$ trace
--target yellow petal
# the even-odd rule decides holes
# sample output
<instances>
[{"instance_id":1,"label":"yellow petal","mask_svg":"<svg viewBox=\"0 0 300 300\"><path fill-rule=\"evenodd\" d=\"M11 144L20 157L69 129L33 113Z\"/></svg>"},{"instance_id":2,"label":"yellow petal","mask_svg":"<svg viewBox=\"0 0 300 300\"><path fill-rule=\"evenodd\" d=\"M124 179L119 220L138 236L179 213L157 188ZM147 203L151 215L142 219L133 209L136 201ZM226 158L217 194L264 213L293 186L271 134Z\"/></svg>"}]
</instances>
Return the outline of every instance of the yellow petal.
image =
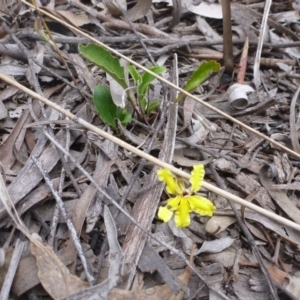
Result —
<instances>
[{"instance_id":1,"label":"yellow petal","mask_svg":"<svg viewBox=\"0 0 300 300\"><path fill-rule=\"evenodd\" d=\"M169 169L161 169L157 171L158 179L166 183L166 191L170 194L179 194L183 191L182 190L176 179Z\"/></svg>"},{"instance_id":2,"label":"yellow petal","mask_svg":"<svg viewBox=\"0 0 300 300\"><path fill-rule=\"evenodd\" d=\"M191 192L195 192L199 191L202 185L203 180L205 173L204 166L202 165L197 165L193 167L193 171L191 173L190 184L191 182Z\"/></svg>"},{"instance_id":3,"label":"yellow petal","mask_svg":"<svg viewBox=\"0 0 300 300\"><path fill-rule=\"evenodd\" d=\"M177 210L180 204L181 199L185 199L181 196L179 196L172 198L168 199L167 206L170 210Z\"/></svg>"},{"instance_id":4,"label":"yellow petal","mask_svg":"<svg viewBox=\"0 0 300 300\"><path fill-rule=\"evenodd\" d=\"M213 213L216 208L214 204L211 201L204 197L196 195L194 195L192 196L186 197L186 198L190 205L192 211L204 216L212 216Z\"/></svg>"},{"instance_id":5,"label":"yellow petal","mask_svg":"<svg viewBox=\"0 0 300 300\"><path fill-rule=\"evenodd\" d=\"M184 179L182 178L176 178L177 186L178 184L180 191L181 196L184 190L185 190L185 186Z\"/></svg>"},{"instance_id":6,"label":"yellow petal","mask_svg":"<svg viewBox=\"0 0 300 300\"><path fill-rule=\"evenodd\" d=\"M190 216L189 214L190 210L190 206L188 202L185 198L182 198L179 205L178 209L175 214L175 223L176 227L186 227L190 225Z\"/></svg>"},{"instance_id":7,"label":"yellow petal","mask_svg":"<svg viewBox=\"0 0 300 300\"><path fill-rule=\"evenodd\" d=\"M173 214L173 212L166 207L165 206L161 206L160 208L159 206L158 217L158 218L164 221L165 222L171 221L170 220Z\"/></svg>"}]
</instances>

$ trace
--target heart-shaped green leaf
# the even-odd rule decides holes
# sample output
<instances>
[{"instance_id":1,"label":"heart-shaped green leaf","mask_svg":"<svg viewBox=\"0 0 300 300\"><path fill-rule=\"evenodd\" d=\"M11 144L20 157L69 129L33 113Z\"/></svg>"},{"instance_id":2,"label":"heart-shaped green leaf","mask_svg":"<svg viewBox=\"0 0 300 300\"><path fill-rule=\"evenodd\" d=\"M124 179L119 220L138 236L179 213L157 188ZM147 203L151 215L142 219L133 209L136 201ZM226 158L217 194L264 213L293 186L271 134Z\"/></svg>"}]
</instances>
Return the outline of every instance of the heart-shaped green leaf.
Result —
<instances>
[{"instance_id":1,"label":"heart-shaped green leaf","mask_svg":"<svg viewBox=\"0 0 300 300\"><path fill-rule=\"evenodd\" d=\"M93 101L96 108L102 120L109 125L115 129L118 129L116 128L115 119L117 110L117 106L115 105L113 101L109 90L105 85L100 84L95 87L93 97Z\"/></svg>"},{"instance_id":2,"label":"heart-shaped green leaf","mask_svg":"<svg viewBox=\"0 0 300 300\"><path fill-rule=\"evenodd\" d=\"M79 50L82 55L87 59L104 70L121 85L124 89L128 88L125 78L124 68L120 64L119 59L115 57L108 51L106 49L95 44L89 44L85 46L83 45L79 45Z\"/></svg>"}]
</instances>

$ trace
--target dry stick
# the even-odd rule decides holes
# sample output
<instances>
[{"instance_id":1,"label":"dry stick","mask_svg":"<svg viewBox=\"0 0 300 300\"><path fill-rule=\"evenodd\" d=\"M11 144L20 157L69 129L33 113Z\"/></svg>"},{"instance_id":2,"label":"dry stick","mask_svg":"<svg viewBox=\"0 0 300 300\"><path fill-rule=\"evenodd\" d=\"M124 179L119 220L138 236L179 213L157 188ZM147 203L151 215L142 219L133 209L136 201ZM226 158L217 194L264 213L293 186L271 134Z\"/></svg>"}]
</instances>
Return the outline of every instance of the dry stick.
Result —
<instances>
[{"instance_id":1,"label":"dry stick","mask_svg":"<svg viewBox=\"0 0 300 300\"><path fill-rule=\"evenodd\" d=\"M127 34L120 36L94 36L95 39L103 43L111 44L122 43L135 42L137 37L133 34ZM56 43L65 44L73 44L88 43L90 40L90 38L82 37L78 37L62 35L56 36L58 35L53 34L53 39ZM146 44L155 45L153 44L161 45L165 46L179 43L183 41L182 39L176 39L174 38L170 39L146 38L148 39L142 38L142 41ZM287 48L300 47L300 42L291 42L282 44L278 43L263 43L263 48L271 48L276 49ZM40 35L35 32L31 29L23 29L18 32L17 35L19 39L28 38L39 40L43 40ZM195 46L206 47L218 45L223 45L223 40L217 40L212 42L208 41L186 41L188 46ZM245 40L233 39L232 41L233 45L240 46L244 45ZM249 41L249 46L257 46L258 42L253 41ZM6 44L9 40L5 40ZM3 43L0 42L1 46Z\"/></svg>"},{"instance_id":2,"label":"dry stick","mask_svg":"<svg viewBox=\"0 0 300 300\"><path fill-rule=\"evenodd\" d=\"M150 155L141 150L137 149L133 146L114 136L100 129L86 121L76 116L62 108L58 105L52 102L31 90L25 87L6 75L0 72L0 78L7 83L14 86L33 97L39 100L63 114L75 122L79 124L109 140L145 159L160 167L169 169L172 172L178 176L186 179L190 179L190 174L187 173ZM241 198L204 181L202 186L207 189L218 194L219 195L224 197L264 215L282 224L290 227L300 232L300 225L287 219L277 215L258 206L246 201Z\"/></svg>"},{"instance_id":3,"label":"dry stick","mask_svg":"<svg viewBox=\"0 0 300 300\"><path fill-rule=\"evenodd\" d=\"M273 300L278 300L278 296L275 288L273 279L271 278L260 253L253 237L249 230L245 224L240 213L233 202L229 200L228 201L228 202L237 219L238 223L249 243L254 254L259 264L260 268L266 279L268 283L270 289L271 295ZM211 172L219 187L220 187L225 190L226 190L226 186L224 182L220 177L218 173L215 169L211 163L208 166ZM201 154L204 160L208 158L207 154L202 151L201 150Z\"/></svg>"},{"instance_id":4,"label":"dry stick","mask_svg":"<svg viewBox=\"0 0 300 300\"><path fill-rule=\"evenodd\" d=\"M94 36L94 38L106 44L110 43L114 44L119 43L124 43L135 42L138 40L134 34L127 34L122 36L113 36L109 37L105 36ZM60 35L58 36L53 33L53 39L56 43L69 44L88 43L90 40L90 38L82 37L77 37ZM155 45L153 44L161 45L165 45L176 44L180 43L181 39L169 39L147 38L142 38L142 41L146 44ZM206 47L218 45L223 45L223 40L207 41L190 40L186 42L189 44L187 45L194 46ZM40 35L39 35L31 29L23 29L18 32L17 35L19 39L28 38L39 40L43 40ZM290 43L281 44L277 43L274 44L270 43L263 43L263 48L272 48L276 49L283 48L298 47L300 46L300 42L292 42ZM233 45L243 45L246 40L233 39ZM249 41L249 46L257 46L258 42ZM7 39L6 38L5 42L7 43L11 40Z\"/></svg>"},{"instance_id":5,"label":"dry stick","mask_svg":"<svg viewBox=\"0 0 300 300\"><path fill-rule=\"evenodd\" d=\"M181 88L172 83L160 76L151 71L145 67L128 58L112 48L100 42L96 39L92 37L88 34L83 32L77 28L69 24L54 16L48 12L43 10L39 8L38 9L46 15L67 27L88 38L92 41L99 45L103 47L112 53L126 60L133 65L152 75L160 81L165 83L169 86L177 90L187 96L200 103L215 112L254 134L268 141L275 146L286 152L294 157L300 159L300 154L299 154L277 142L254 129L246 125L242 122L232 117L215 107L211 105L199 98L193 95ZM20 0L25 4L35 9L36 8L24 0Z\"/></svg>"},{"instance_id":6,"label":"dry stick","mask_svg":"<svg viewBox=\"0 0 300 300\"><path fill-rule=\"evenodd\" d=\"M158 56L165 54L182 47L187 47L189 44L189 42L184 40L175 44L171 44L158 49L153 50L149 50L149 53L152 53ZM145 54L145 50L143 49L129 50L123 49L125 50L119 50L120 53L122 53L122 55L132 55L130 54L139 55L143 55ZM219 57L218 59L220 59Z\"/></svg>"},{"instance_id":7,"label":"dry stick","mask_svg":"<svg viewBox=\"0 0 300 300\"><path fill-rule=\"evenodd\" d=\"M138 40L134 34L127 34L122 36L94 36L94 38L101 42L106 44L111 43L113 44L120 43L136 42ZM65 44L69 44L88 43L90 40L90 38L84 37L77 37L60 35L58 36L53 33L53 40L57 43ZM148 44L155 45L153 44L162 45L178 44L182 41L179 39L169 39L147 38L142 38L142 41L146 44ZM218 45L223 45L223 40L208 41L191 40L187 41L187 45L193 46L206 47ZM275 49L296 47L300 47L300 42L291 42L282 44L280 43L263 43L263 48L271 48ZM40 35L35 32L31 29L23 29L18 32L17 35L19 39L28 38L39 40L43 40ZM240 45L242 46L245 42L245 40L233 39L233 45ZM249 46L257 46L258 42L253 41L249 41ZM11 40L7 39L6 38L5 42L7 43Z\"/></svg>"},{"instance_id":8,"label":"dry stick","mask_svg":"<svg viewBox=\"0 0 300 300\"><path fill-rule=\"evenodd\" d=\"M227 73L232 73L233 69L234 69L233 56L232 32L231 27L231 11L230 4L231 0L222 0L221 3L222 7L223 19L223 57L224 61L225 69Z\"/></svg>"}]
</instances>

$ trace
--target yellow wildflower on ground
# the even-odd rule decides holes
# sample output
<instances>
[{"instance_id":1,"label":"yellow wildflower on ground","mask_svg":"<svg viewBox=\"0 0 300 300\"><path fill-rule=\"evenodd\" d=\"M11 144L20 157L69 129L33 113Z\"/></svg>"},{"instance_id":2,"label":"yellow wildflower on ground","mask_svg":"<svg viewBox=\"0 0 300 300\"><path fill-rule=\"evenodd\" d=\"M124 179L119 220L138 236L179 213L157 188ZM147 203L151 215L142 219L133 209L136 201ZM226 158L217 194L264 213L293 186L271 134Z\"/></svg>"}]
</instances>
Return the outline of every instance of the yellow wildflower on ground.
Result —
<instances>
[{"instance_id":1,"label":"yellow wildflower on ground","mask_svg":"<svg viewBox=\"0 0 300 300\"><path fill-rule=\"evenodd\" d=\"M201 188L205 172L203 165L196 165L191 173L191 177L189 181L191 185L190 189L186 189L183 180L177 179L169 169L161 169L157 171L158 177L159 180L166 183L166 192L171 195L175 195L175 197L168 199L166 206L160 206L158 213L158 217L165 222L169 222L175 211L175 223L177 227L186 227L190 225L190 213L195 212L204 216L211 216L216 208L212 202L206 198L196 194Z\"/></svg>"}]
</instances>

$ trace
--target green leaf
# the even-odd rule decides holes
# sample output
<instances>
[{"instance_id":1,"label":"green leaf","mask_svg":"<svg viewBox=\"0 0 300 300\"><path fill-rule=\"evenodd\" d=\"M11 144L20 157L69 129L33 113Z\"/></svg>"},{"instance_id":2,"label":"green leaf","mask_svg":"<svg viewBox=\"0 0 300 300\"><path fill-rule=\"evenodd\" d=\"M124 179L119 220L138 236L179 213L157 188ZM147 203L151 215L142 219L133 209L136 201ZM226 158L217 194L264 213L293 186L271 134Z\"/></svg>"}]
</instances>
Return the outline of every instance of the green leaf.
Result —
<instances>
[{"instance_id":1,"label":"green leaf","mask_svg":"<svg viewBox=\"0 0 300 300\"><path fill-rule=\"evenodd\" d=\"M119 119L123 126L125 126L129 123L131 122L132 118L131 114L124 108L118 108L118 109L116 113L116 117Z\"/></svg>"},{"instance_id":2,"label":"green leaf","mask_svg":"<svg viewBox=\"0 0 300 300\"><path fill-rule=\"evenodd\" d=\"M137 88L137 92L139 96L143 96L146 95L148 88L150 83L155 80L155 77L152 75L146 72L142 75L141 82ZM158 75L164 72L166 68L163 66L155 66L148 69Z\"/></svg>"},{"instance_id":3,"label":"green leaf","mask_svg":"<svg viewBox=\"0 0 300 300\"><path fill-rule=\"evenodd\" d=\"M102 120L109 125L115 129L117 129L115 122L115 118L117 110L117 106L115 105L113 101L109 90L105 85L100 84L95 87L93 97L93 101L96 108Z\"/></svg>"},{"instance_id":4,"label":"green leaf","mask_svg":"<svg viewBox=\"0 0 300 300\"><path fill-rule=\"evenodd\" d=\"M192 75L190 79L188 81L184 89L185 91L190 92L192 91L205 81L207 80L210 75L214 72L218 72L221 68L220 64L213 60L205 62L203 62L199 67ZM186 96L182 93L181 92L175 101L176 104Z\"/></svg>"},{"instance_id":5,"label":"green leaf","mask_svg":"<svg viewBox=\"0 0 300 300\"><path fill-rule=\"evenodd\" d=\"M150 103L148 109L147 107L146 114L148 115L153 111L159 106L161 102L157 100L155 101L154 101Z\"/></svg>"},{"instance_id":6,"label":"green leaf","mask_svg":"<svg viewBox=\"0 0 300 300\"><path fill-rule=\"evenodd\" d=\"M141 75L140 75L135 67L135 66L128 65L128 71L129 71L131 76L136 84L140 82L141 82Z\"/></svg>"},{"instance_id":7,"label":"green leaf","mask_svg":"<svg viewBox=\"0 0 300 300\"><path fill-rule=\"evenodd\" d=\"M124 68L120 64L119 59L115 57L108 51L104 48L92 43L85 46L81 44L79 46L79 50L82 55L87 59L104 70L114 79L125 89L128 87L125 79L125 75Z\"/></svg>"},{"instance_id":8,"label":"green leaf","mask_svg":"<svg viewBox=\"0 0 300 300\"><path fill-rule=\"evenodd\" d=\"M143 110L145 110L147 106L148 102L146 97L142 97L140 100L140 104Z\"/></svg>"}]
</instances>

